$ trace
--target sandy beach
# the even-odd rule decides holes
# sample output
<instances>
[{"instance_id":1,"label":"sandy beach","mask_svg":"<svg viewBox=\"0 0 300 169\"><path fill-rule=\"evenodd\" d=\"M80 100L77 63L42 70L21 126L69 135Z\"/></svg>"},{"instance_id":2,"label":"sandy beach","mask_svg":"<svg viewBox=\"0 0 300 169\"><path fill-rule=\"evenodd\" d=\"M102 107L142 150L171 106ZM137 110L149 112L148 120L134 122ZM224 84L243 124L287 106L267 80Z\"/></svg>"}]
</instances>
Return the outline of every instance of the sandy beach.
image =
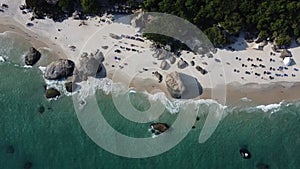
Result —
<instances>
[{"instance_id":1,"label":"sandy beach","mask_svg":"<svg viewBox=\"0 0 300 169\"><path fill-rule=\"evenodd\" d=\"M197 91L199 95L195 94L196 89L193 82L186 82L187 99L210 99L212 95L212 91L224 90L226 93L226 104L232 104L236 103L243 98L247 98L258 104L265 104L278 103L283 100L288 101L299 100L300 90L300 57L300 47L295 46L289 50L291 51L295 64L291 66L286 66L280 57L280 53L276 53L272 51L271 44L267 44L262 50L251 49L254 44L248 44L241 38L228 49L218 49L216 53L211 57L196 55L187 51L182 51L180 57L166 51L162 51L167 56L161 59L154 57L158 50L151 47L152 42L145 39L141 36L133 26L110 21L109 17L91 17L83 21L70 18L61 22L55 22L49 19L28 21L32 14L22 14L18 7L25 1L17 2L4 1L10 6L0 17L0 32L12 31L21 35L30 42L37 48L49 47L58 58L67 58L74 61L76 65L83 52L92 53L98 49L103 52L105 58L104 65L107 73L107 77L111 79L115 82L124 82L129 87L142 91L146 91L153 94L163 90L170 97L164 80L160 83L153 72L157 71L165 78L167 74L176 71L188 76L187 79L196 79L201 86L202 91ZM195 67L198 65L207 70L208 74L204 75L199 72ZM184 69L177 66L179 61L184 61L188 64ZM160 67L164 60L167 65L164 70ZM175 63L171 63L170 57L176 57ZM33 23L33 26L25 26L28 22ZM105 18L106 22L99 20ZM118 38L111 36L116 35Z\"/></svg>"}]
</instances>

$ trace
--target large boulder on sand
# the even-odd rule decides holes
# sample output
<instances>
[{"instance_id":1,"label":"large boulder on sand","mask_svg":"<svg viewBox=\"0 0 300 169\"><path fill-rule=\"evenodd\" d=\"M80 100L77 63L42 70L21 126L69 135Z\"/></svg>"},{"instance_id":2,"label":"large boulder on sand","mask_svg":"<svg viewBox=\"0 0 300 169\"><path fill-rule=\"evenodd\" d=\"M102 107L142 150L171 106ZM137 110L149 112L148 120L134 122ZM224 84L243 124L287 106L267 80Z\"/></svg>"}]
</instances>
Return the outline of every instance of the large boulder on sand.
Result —
<instances>
[{"instance_id":1,"label":"large boulder on sand","mask_svg":"<svg viewBox=\"0 0 300 169\"><path fill-rule=\"evenodd\" d=\"M25 57L25 64L31 66L32 66L39 61L40 57L41 57L41 53L33 47L31 47Z\"/></svg>"},{"instance_id":2,"label":"large boulder on sand","mask_svg":"<svg viewBox=\"0 0 300 169\"><path fill-rule=\"evenodd\" d=\"M167 61L163 60L161 63L160 68L163 70L167 70L169 67L169 63L168 65Z\"/></svg>"},{"instance_id":3,"label":"large boulder on sand","mask_svg":"<svg viewBox=\"0 0 300 169\"><path fill-rule=\"evenodd\" d=\"M171 64L174 64L176 62L176 58L174 56L170 56L169 60Z\"/></svg>"},{"instance_id":4,"label":"large boulder on sand","mask_svg":"<svg viewBox=\"0 0 300 169\"><path fill-rule=\"evenodd\" d=\"M180 77L180 74L177 72L173 72L171 73L166 76L166 80L165 80L167 87L167 88L170 93L172 97L177 98L181 98L181 96L184 90L185 89L182 81Z\"/></svg>"},{"instance_id":5,"label":"large boulder on sand","mask_svg":"<svg viewBox=\"0 0 300 169\"><path fill-rule=\"evenodd\" d=\"M55 61L49 64L46 68L45 72L44 77L49 80L57 80L63 78L67 78L67 77L72 75L75 67L75 65L73 61L65 59L60 59L57 61Z\"/></svg>"},{"instance_id":6,"label":"large boulder on sand","mask_svg":"<svg viewBox=\"0 0 300 169\"><path fill-rule=\"evenodd\" d=\"M181 60L179 60L177 64L177 65L179 69L183 69L187 67L188 65L189 64L185 61Z\"/></svg>"}]
</instances>

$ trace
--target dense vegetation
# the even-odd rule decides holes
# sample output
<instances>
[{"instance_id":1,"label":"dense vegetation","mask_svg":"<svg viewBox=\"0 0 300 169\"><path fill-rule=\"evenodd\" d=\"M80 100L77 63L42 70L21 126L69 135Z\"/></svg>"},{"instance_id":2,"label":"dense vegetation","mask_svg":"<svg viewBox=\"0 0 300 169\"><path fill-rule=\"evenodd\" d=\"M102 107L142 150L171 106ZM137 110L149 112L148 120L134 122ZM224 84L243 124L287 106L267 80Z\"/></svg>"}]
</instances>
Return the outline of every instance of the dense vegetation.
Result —
<instances>
[{"instance_id":1,"label":"dense vegetation","mask_svg":"<svg viewBox=\"0 0 300 169\"><path fill-rule=\"evenodd\" d=\"M300 40L300 1L296 0L210 0L145 0L143 6L144 10L154 12L162 12L176 15L186 19L202 30L216 46L224 46L232 42L234 36L237 36L242 31L248 32L249 37L259 37L259 41L264 40L274 40L278 46L284 46L289 44L293 38ZM59 0L58 3L49 4L49 2L58 0L26 0L26 4L32 9L38 17L43 17L46 15L51 18L56 19L61 18L62 15L69 14L69 15L77 9L81 9L84 13L91 14L99 14L103 13L102 8L108 5L113 5L116 3L123 3L128 2L131 4L136 4L137 0ZM170 40L165 37L163 38L158 35L148 35L149 38L165 43Z\"/></svg>"},{"instance_id":2,"label":"dense vegetation","mask_svg":"<svg viewBox=\"0 0 300 169\"><path fill-rule=\"evenodd\" d=\"M196 25L202 30L203 30L212 42L216 45L222 46L230 43L232 39L230 37L237 35L242 31L248 32L255 37L259 37L261 41L268 39L275 40L278 46L288 45L291 41L292 38L299 38L300 34L300 1L296 0L229 0L231 1L223 0L146 0L144 4L144 9L148 11L157 12L162 12L176 15L186 19Z\"/></svg>"}]
</instances>

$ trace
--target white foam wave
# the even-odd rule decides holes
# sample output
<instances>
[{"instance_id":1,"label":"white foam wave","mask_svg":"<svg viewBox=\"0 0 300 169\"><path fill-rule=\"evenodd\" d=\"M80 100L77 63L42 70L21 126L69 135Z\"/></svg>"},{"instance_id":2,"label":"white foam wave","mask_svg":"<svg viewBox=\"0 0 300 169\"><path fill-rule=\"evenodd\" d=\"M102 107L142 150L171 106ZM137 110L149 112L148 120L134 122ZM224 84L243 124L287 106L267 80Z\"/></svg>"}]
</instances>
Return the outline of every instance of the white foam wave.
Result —
<instances>
[{"instance_id":1,"label":"white foam wave","mask_svg":"<svg viewBox=\"0 0 300 169\"><path fill-rule=\"evenodd\" d=\"M267 112L271 111L271 114L277 112L280 108L283 102L281 102L277 104L262 105L257 106L256 108L261 110L265 112Z\"/></svg>"},{"instance_id":2,"label":"white foam wave","mask_svg":"<svg viewBox=\"0 0 300 169\"><path fill-rule=\"evenodd\" d=\"M29 65L25 65L22 67L27 68L31 68L33 67Z\"/></svg>"},{"instance_id":3,"label":"white foam wave","mask_svg":"<svg viewBox=\"0 0 300 169\"><path fill-rule=\"evenodd\" d=\"M0 56L0 62L5 62L7 60L2 56Z\"/></svg>"}]
</instances>

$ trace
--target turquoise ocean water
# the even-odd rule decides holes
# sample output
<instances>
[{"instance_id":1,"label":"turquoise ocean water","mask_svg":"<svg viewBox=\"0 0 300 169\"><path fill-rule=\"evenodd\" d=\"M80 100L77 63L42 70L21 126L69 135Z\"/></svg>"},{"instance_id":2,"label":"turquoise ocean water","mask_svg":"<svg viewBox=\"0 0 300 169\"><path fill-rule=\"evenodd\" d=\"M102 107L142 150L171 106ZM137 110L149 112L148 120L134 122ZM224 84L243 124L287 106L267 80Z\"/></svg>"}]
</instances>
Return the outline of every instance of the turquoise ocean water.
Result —
<instances>
[{"instance_id":1,"label":"turquoise ocean water","mask_svg":"<svg viewBox=\"0 0 300 169\"><path fill-rule=\"evenodd\" d=\"M200 119L184 140L171 150L158 156L142 159L134 159L116 156L104 150L95 144L85 133L80 125L73 107L72 97L64 96L55 101L47 101L44 96L44 82L41 71L37 67L27 68L21 67L22 56L30 44L22 43L21 39L0 36L0 55L6 57L7 62L0 64L0 169L19 169L23 168L24 163L28 161L32 162L32 169L141 169L163 168L208 169L255 169L258 163L264 163L269 165L271 169L300 169L300 102L288 103L283 103L277 111L272 110L265 112L257 108L243 105L243 108L227 108L228 115L223 119L214 133L205 143L199 145L198 140L200 131L204 123L206 115L199 115ZM111 96L98 91L96 95L100 107L106 120L116 129L124 134L136 137L150 137L149 124L142 124L138 125L123 118L118 112L114 106ZM148 105L147 98L140 94L131 95L131 100L138 109L147 109ZM177 114L171 114L166 110L158 121L172 123L176 118ZM252 155L252 159L246 160L240 157L239 149L246 145ZM14 154L7 153L7 149L11 144L14 148ZM45 107L45 112L41 114L38 110L41 106ZM207 106L203 105L201 110L205 111Z\"/></svg>"}]
</instances>

